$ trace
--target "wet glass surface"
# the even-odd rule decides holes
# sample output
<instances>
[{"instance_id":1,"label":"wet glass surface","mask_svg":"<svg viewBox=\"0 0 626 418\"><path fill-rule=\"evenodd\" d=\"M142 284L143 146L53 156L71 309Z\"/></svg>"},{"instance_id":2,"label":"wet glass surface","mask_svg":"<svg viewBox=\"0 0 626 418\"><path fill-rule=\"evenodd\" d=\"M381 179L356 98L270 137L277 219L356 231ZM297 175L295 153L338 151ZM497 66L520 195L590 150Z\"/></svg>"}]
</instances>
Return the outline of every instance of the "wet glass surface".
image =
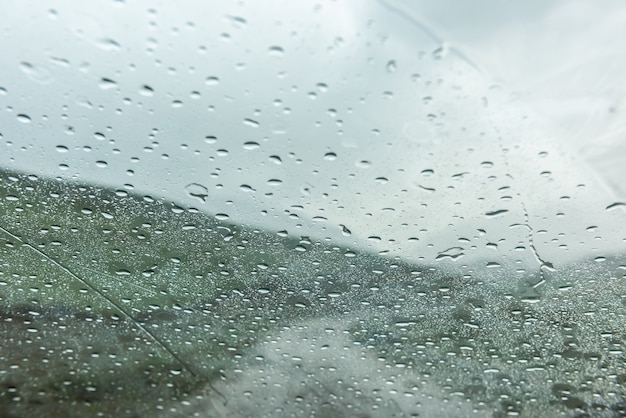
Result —
<instances>
[{"instance_id":1,"label":"wet glass surface","mask_svg":"<svg viewBox=\"0 0 626 418\"><path fill-rule=\"evenodd\" d=\"M321 2L156 3L101 1L82 4L68 1L26 2L17 7L0 6L3 66L0 84L0 411L7 416L624 416L625 410L626 256L622 156L621 90L614 88L622 73L613 68L595 88L576 88L574 80L587 74L595 57L574 61L551 83L539 84L541 64L526 63L526 72L510 73L494 59L518 54L489 51L514 39L515 26L537 22L536 46L563 16L579 16L583 7L530 6L508 13L494 6L486 24L500 21L502 40L485 41L477 23L453 26L454 16L420 2L387 1ZM619 51L619 46L605 47L602 63ZM624 13L615 5L613 25ZM581 109L593 109L579 125ZM610 32L594 32L596 41ZM452 42L465 36L467 45Z\"/></svg>"}]
</instances>

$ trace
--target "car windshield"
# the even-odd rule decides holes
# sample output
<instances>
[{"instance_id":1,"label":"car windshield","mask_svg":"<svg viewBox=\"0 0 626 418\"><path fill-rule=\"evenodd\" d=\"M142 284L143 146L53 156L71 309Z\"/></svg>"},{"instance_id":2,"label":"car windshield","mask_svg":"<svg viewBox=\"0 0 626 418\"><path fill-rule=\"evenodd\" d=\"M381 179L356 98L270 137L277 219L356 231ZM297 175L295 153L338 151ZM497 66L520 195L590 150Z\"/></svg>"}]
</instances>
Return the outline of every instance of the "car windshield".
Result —
<instances>
[{"instance_id":1,"label":"car windshield","mask_svg":"<svg viewBox=\"0 0 626 418\"><path fill-rule=\"evenodd\" d=\"M0 55L0 401L1 416L226 416L443 416L594 416L609 417L626 415L626 234L625 47L626 7L616 0L603 3L538 1L513 4L482 0L474 4L399 0L183 2L31 0L0 6Z\"/></svg>"}]
</instances>

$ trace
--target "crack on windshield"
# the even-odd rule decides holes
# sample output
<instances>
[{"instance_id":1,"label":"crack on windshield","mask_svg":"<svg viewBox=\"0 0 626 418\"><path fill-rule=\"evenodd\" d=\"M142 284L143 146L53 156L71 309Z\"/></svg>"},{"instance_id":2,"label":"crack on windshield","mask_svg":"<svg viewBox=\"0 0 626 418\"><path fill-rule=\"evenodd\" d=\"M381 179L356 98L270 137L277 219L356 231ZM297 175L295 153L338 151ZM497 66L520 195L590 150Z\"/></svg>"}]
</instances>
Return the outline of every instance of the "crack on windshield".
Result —
<instances>
[{"instance_id":1,"label":"crack on windshield","mask_svg":"<svg viewBox=\"0 0 626 418\"><path fill-rule=\"evenodd\" d=\"M424 19L412 10L404 3L393 0L378 0L378 3L390 12L398 15L406 19L410 22L434 41L440 44L440 47L435 50L434 53L440 53L445 52L445 55L452 53L463 61L480 74L484 75L485 71L476 62L472 60L461 50L458 47L451 45L447 42L429 25L425 23Z\"/></svg>"},{"instance_id":2,"label":"crack on windshield","mask_svg":"<svg viewBox=\"0 0 626 418\"><path fill-rule=\"evenodd\" d=\"M546 278L545 271L555 271L556 269L551 261L543 259L536 247L534 237L535 232L530 223L528 212L525 205L522 200L521 205L524 215L524 223L517 223L510 226L515 227L519 226L524 227L528 230L527 238L528 244L535 259L539 265L540 280L536 283L532 285L533 288L537 288L546 282Z\"/></svg>"},{"instance_id":3,"label":"crack on windshield","mask_svg":"<svg viewBox=\"0 0 626 418\"><path fill-rule=\"evenodd\" d=\"M48 255L43 251L30 244L8 230L4 227L0 226L0 230L13 239L19 242L36 253L40 255L79 282L85 285L95 293L106 300L112 306L116 308L160 347L179 363L189 374L195 377L196 375L192 368L165 343L147 328L138 321L118 303L108 296L96 286L78 275L58 261Z\"/></svg>"},{"instance_id":4,"label":"crack on windshield","mask_svg":"<svg viewBox=\"0 0 626 418\"><path fill-rule=\"evenodd\" d=\"M113 275L106 275L107 278L119 281L120 282L137 288L141 290L149 293L156 296L157 292L156 291L132 282ZM86 266L79 266L80 268L88 271L92 273L101 276L102 272L90 268ZM27 245L31 248L33 246Z\"/></svg>"}]
</instances>

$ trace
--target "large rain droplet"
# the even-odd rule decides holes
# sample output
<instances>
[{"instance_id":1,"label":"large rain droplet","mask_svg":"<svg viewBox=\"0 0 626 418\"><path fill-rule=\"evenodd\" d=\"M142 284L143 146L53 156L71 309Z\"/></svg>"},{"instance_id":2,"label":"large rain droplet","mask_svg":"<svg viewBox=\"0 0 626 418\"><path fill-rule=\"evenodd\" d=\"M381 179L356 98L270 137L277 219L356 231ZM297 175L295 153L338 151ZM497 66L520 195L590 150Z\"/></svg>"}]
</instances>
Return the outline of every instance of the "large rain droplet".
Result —
<instances>
[{"instance_id":1,"label":"large rain droplet","mask_svg":"<svg viewBox=\"0 0 626 418\"><path fill-rule=\"evenodd\" d=\"M185 186L185 191L192 197L196 198L204 203L208 196L208 189L204 186L198 183L191 183Z\"/></svg>"}]
</instances>

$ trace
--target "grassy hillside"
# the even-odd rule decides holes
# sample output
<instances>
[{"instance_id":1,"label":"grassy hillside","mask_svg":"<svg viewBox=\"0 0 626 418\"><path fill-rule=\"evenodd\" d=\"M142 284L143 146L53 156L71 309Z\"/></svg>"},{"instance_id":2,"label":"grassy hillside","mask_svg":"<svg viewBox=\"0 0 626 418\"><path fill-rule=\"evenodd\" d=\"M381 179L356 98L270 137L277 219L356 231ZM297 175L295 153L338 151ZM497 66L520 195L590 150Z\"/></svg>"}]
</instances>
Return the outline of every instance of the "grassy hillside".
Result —
<instances>
[{"instance_id":1,"label":"grassy hillside","mask_svg":"<svg viewBox=\"0 0 626 418\"><path fill-rule=\"evenodd\" d=\"M236 416L271 402L294 406L294 399L242 397L234 388L252 372L251 356L258 356L259 348L290 328L321 319L337 328L319 334L332 341L334 331L379 363L392 368L415 383L402 390L418 394L425 386L438 388L432 403L450 403L496 416L515 413L532 416L539 411L570 415L589 413L610 416L624 410L626 374L624 359L625 314L623 265L618 259L598 263L584 262L560 272L552 272L541 292L525 282L510 282L505 270L475 269L462 276L453 276L432 267L413 265L285 233L271 233L222 221L201 212L146 196L0 171L0 383L0 408L11 416L146 416L161 410L164 416L189 409L199 412L211 410L202 399ZM367 373L379 394L354 392L340 375L320 387L320 377L305 382L303 391L314 398L306 414L317 409L316 402L333 402L342 409L348 392L359 402L367 400L385 417L386 399L395 395L374 369ZM289 384L297 373L278 361L263 374L280 377ZM402 413L423 413L424 404L407 402L398 407Z\"/></svg>"}]
</instances>

